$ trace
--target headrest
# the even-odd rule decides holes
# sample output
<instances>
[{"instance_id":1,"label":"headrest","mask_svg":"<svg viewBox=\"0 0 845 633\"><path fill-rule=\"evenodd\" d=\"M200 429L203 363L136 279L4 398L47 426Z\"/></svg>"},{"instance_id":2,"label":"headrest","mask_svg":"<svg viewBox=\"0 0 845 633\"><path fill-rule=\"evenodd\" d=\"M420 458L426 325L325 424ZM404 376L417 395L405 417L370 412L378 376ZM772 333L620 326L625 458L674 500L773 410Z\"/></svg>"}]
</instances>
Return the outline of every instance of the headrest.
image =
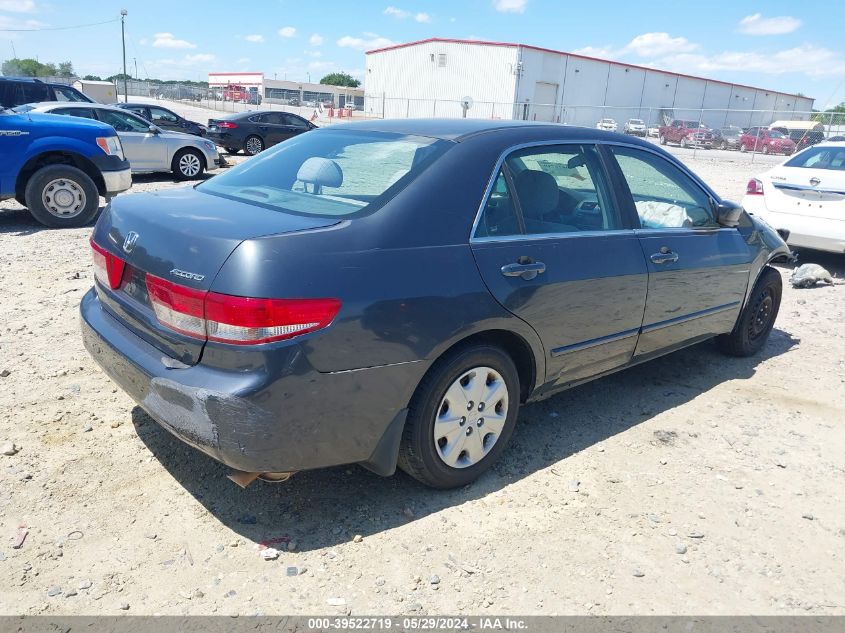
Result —
<instances>
[{"instance_id":1,"label":"headrest","mask_svg":"<svg viewBox=\"0 0 845 633\"><path fill-rule=\"evenodd\" d=\"M516 175L514 182L521 206L526 217L533 217L538 218L558 207L560 191L553 176L543 171L537 170L524 170Z\"/></svg>"},{"instance_id":2,"label":"headrest","mask_svg":"<svg viewBox=\"0 0 845 633\"><path fill-rule=\"evenodd\" d=\"M340 187L343 182L343 174L341 169L335 161L329 159L318 157L311 157L304 161L297 173L297 180L318 186L335 187Z\"/></svg>"}]
</instances>

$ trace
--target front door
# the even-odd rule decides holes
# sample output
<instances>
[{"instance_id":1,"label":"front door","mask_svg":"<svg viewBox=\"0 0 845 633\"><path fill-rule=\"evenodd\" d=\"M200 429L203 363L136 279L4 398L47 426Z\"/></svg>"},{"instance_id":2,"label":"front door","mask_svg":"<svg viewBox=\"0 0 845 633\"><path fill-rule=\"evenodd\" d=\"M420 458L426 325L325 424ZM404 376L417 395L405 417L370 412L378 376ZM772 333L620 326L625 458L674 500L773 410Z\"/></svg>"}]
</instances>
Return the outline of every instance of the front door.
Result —
<instances>
[{"instance_id":1,"label":"front door","mask_svg":"<svg viewBox=\"0 0 845 633\"><path fill-rule=\"evenodd\" d=\"M546 350L547 384L564 385L628 363L634 351L646 301L647 269L631 218L626 218L609 188L598 150L592 145L558 145L534 147L513 152L504 162L478 220L471 243L476 261L485 283L502 306L531 325L539 335Z\"/></svg>"},{"instance_id":2,"label":"front door","mask_svg":"<svg viewBox=\"0 0 845 633\"><path fill-rule=\"evenodd\" d=\"M129 112L115 109L98 109L96 111L99 120L112 126L117 132L123 146L125 155L133 172L170 170L167 164L167 151L166 142L157 134L150 131L150 123L138 116Z\"/></svg>"},{"instance_id":3,"label":"front door","mask_svg":"<svg viewBox=\"0 0 845 633\"><path fill-rule=\"evenodd\" d=\"M711 195L691 177L667 159L649 150L618 146L608 146L624 178L621 189L627 188L625 203L635 210L641 227L637 232L649 272L647 305L635 357L644 357L714 335L731 331L739 315L747 287L753 253L737 229L721 227L715 220Z\"/></svg>"}]
</instances>

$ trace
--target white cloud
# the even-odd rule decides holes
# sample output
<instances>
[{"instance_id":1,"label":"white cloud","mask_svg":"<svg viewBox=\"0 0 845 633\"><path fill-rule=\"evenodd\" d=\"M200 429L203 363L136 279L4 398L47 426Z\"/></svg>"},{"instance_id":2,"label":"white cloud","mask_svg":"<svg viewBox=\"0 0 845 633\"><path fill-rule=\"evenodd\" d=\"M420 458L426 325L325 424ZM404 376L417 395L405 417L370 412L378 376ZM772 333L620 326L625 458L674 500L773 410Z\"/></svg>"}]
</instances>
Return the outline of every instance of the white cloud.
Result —
<instances>
[{"instance_id":1,"label":"white cloud","mask_svg":"<svg viewBox=\"0 0 845 633\"><path fill-rule=\"evenodd\" d=\"M309 43L313 46L321 46L324 42L324 37L314 32L309 39Z\"/></svg>"},{"instance_id":2,"label":"white cloud","mask_svg":"<svg viewBox=\"0 0 845 633\"><path fill-rule=\"evenodd\" d=\"M400 19L404 19L410 17L411 13L393 6L388 6L383 12L384 14Z\"/></svg>"},{"instance_id":3,"label":"white cloud","mask_svg":"<svg viewBox=\"0 0 845 633\"><path fill-rule=\"evenodd\" d=\"M572 50L573 54L606 59L612 59L619 56L620 51L607 46L603 47L598 47L589 46Z\"/></svg>"},{"instance_id":4,"label":"white cloud","mask_svg":"<svg viewBox=\"0 0 845 633\"><path fill-rule=\"evenodd\" d=\"M493 0L493 5L496 11L507 13L523 13L526 8L528 0Z\"/></svg>"},{"instance_id":5,"label":"white cloud","mask_svg":"<svg viewBox=\"0 0 845 633\"><path fill-rule=\"evenodd\" d=\"M278 29L278 35L285 38L291 38L296 36L296 27L286 26Z\"/></svg>"},{"instance_id":6,"label":"white cloud","mask_svg":"<svg viewBox=\"0 0 845 633\"><path fill-rule=\"evenodd\" d=\"M208 63L214 61L217 57L213 54L205 54L200 53L196 54L190 54L185 56L183 62L189 65L195 65L203 63Z\"/></svg>"},{"instance_id":7,"label":"white cloud","mask_svg":"<svg viewBox=\"0 0 845 633\"><path fill-rule=\"evenodd\" d=\"M322 56L322 52L318 50L307 50L303 51L304 55L314 58L318 58Z\"/></svg>"},{"instance_id":8,"label":"white cloud","mask_svg":"<svg viewBox=\"0 0 845 633\"><path fill-rule=\"evenodd\" d=\"M423 12L419 12L414 16L414 20L419 23L431 23L431 16L427 13Z\"/></svg>"},{"instance_id":9,"label":"white cloud","mask_svg":"<svg viewBox=\"0 0 845 633\"><path fill-rule=\"evenodd\" d=\"M8 16L4 16L0 15L0 29L36 29L44 26L44 23L31 19L22 20ZM8 33L3 36L8 39L9 35L17 37L15 33Z\"/></svg>"},{"instance_id":10,"label":"white cloud","mask_svg":"<svg viewBox=\"0 0 845 633\"><path fill-rule=\"evenodd\" d=\"M336 42L339 47L353 48L361 50L371 50L391 46L396 43L391 40L373 33L364 33L365 38L359 38L347 35L341 38Z\"/></svg>"},{"instance_id":11,"label":"white cloud","mask_svg":"<svg viewBox=\"0 0 845 633\"><path fill-rule=\"evenodd\" d=\"M778 75L795 73L814 78L836 76L845 76L845 57L842 53L825 48L811 45L803 45L771 53L726 51L712 55L694 54L683 54L670 56L656 60L656 66L688 73L692 72L702 74L726 71Z\"/></svg>"},{"instance_id":12,"label":"white cloud","mask_svg":"<svg viewBox=\"0 0 845 633\"><path fill-rule=\"evenodd\" d=\"M642 34L637 36L625 47L624 52L632 52L642 57L646 57L659 56L672 53L685 53L693 51L697 49L698 45L691 42L683 37L671 37L668 33L662 32L651 32Z\"/></svg>"},{"instance_id":13,"label":"white cloud","mask_svg":"<svg viewBox=\"0 0 845 633\"><path fill-rule=\"evenodd\" d=\"M159 48L180 49L191 49L196 48L196 44L194 44L185 40L175 38L172 33L163 32L161 33L156 33L153 37L153 47Z\"/></svg>"},{"instance_id":14,"label":"white cloud","mask_svg":"<svg viewBox=\"0 0 845 633\"><path fill-rule=\"evenodd\" d=\"M27 13L34 12L36 8L34 0L0 0L0 11Z\"/></svg>"},{"instance_id":15,"label":"white cloud","mask_svg":"<svg viewBox=\"0 0 845 633\"><path fill-rule=\"evenodd\" d=\"M263 43L265 40L264 36L259 34L251 34L244 37L246 41L254 43Z\"/></svg>"},{"instance_id":16,"label":"white cloud","mask_svg":"<svg viewBox=\"0 0 845 633\"><path fill-rule=\"evenodd\" d=\"M766 18L759 13L746 16L739 23L741 33L753 35L777 35L790 33L798 29L802 24L802 20L789 16L782 16Z\"/></svg>"}]
</instances>

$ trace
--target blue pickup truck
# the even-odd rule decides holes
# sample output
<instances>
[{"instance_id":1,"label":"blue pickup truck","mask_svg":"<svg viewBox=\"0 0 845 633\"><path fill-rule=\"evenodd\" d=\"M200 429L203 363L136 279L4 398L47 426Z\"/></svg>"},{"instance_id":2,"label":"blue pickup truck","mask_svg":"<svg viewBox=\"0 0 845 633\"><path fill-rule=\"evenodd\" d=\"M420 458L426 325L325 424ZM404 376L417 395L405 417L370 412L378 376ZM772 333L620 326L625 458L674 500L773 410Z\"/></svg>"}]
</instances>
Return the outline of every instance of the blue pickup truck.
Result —
<instances>
[{"instance_id":1,"label":"blue pickup truck","mask_svg":"<svg viewBox=\"0 0 845 633\"><path fill-rule=\"evenodd\" d=\"M90 223L98 212L100 195L107 199L131 187L130 163L125 159L121 142L114 129L103 123L86 119L46 114L19 114L0 108L0 200L12 198L27 207L36 220L49 227L77 227Z\"/></svg>"}]
</instances>

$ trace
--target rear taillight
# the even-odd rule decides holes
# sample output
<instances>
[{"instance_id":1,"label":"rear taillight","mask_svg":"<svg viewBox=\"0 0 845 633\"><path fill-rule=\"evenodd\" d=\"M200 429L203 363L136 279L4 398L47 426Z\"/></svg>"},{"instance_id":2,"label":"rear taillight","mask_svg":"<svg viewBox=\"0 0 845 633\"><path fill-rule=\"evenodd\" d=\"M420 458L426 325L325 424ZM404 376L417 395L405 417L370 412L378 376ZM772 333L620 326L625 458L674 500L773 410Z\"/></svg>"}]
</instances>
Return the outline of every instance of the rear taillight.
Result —
<instances>
[{"instance_id":1,"label":"rear taillight","mask_svg":"<svg viewBox=\"0 0 845 633\"><path fill-rule=\"evenodd\" d=\"M188 336L239 345L257 344L287 339L324 328L332 322L341 307L339 299L275 299L242 297L195 290L148 274L146 282L151 302L158 320L164 325Z\"/></svg>"},{"instance_id":2,"label":"rear taillight","mask_svg":"<svg viewBox=\"0 0 845 633\"><path fill-rule=\"evenodd\" d=\"M125 266L125 262L120 258L110 253L94 242L92 237L90 243L92 250L95 277L101 284L115 290L120 286Z\"/></svg>"},{"instance_id":3,"label":"rear taillight","mask_svg":"<svg viewBox=\"0 0 845 633\"><path fill-rule=\"evenodd\" d=\"M238 127L239 126L235 123L227 121L222 121L217 124L218 129L219 128L228 129L234 129Z\"/></svg>"},{"instance_id":4,"label":"rear taillight","mask_svg":"<svg viewBox=\"0 0 845 633\"><path fill-rule=\"evenodd\" d=\"M758 179L752 179L748 181L746 191L746 195L764 195L763 183Z\"/></svg>"}]
</instances>

